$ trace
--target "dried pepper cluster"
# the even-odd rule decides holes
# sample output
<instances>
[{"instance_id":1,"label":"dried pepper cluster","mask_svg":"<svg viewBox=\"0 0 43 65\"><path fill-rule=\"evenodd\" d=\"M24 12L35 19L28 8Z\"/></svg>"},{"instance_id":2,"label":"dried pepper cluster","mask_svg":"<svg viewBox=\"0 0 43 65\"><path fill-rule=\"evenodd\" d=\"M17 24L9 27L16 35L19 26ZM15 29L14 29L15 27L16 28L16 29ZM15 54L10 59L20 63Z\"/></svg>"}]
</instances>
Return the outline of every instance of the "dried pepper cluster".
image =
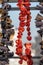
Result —
<instances>
[{"instance_id":1,"label":"dried pepper cluster","mask_svg":"<svg viewBox=\"0 0 43 65\"><path fill-rule=\"evenodd\" d=\"M17 38L18 38L16 41L16 54L19 55L21 60L19 62L21 65L23 62L23 60L27 61L27 63L28 65L32 65L33 63L32 59L30 58L32 58L31 53L31 49L30 49L32 45L31 44L30 42L25 43L24 47L25 45L25 55L23 55L23 49L22 42L23 44L22 40L22 36L25 29L24 27L26 26L27 34L27 40L30 41L32 39L30 30L30 26L31 16L30 7L31 3L30 5L30 0L18 0L18 2L17 6L19 6L20 11L21 11L19 15L19 19L20 21L18 30L18 34Z\"/></svg>"},{"instance_id":2,"label":"dried pepper cluster","mask_svg":"<svg viewBox=\"0 0 43 65\"><path fill-rule=\"evenodd\" d=\"M36 27L40 29L37 31L40 35L41 37L40 45L42 46L40 46L41 48L41 56L42 56L40 60L40 64L38 65L43 65L43 2L40 2L39 5L38 4L36 8L40 10L40 13L38 13L35 20L36 20L35 24L36 22Z\"/></svg>"},{"instance_id":3,"label":"dried pepper cluster","mask_svg":"<svg viewBox=\"0 0 43 65\"><path fill-rule=\"evenodd\" d=\"M15 26L13 24L12 26L12 21L9 15L8 16L8 12L11 8L11 5L8 4L6 0L0 0L3 2L1 4L2 6L0 14L1 14L0 21L0 26L1 24L0 30L1 28L0 35L0 65L4 65L9 64L9 58L12 58L14 55L13 51L12 53L8 46L11 46L12 48L13 44L13 40L10 40L11 36L15 35L14 34L14 29L11 29Z\"/></svg>"}]
</instances>

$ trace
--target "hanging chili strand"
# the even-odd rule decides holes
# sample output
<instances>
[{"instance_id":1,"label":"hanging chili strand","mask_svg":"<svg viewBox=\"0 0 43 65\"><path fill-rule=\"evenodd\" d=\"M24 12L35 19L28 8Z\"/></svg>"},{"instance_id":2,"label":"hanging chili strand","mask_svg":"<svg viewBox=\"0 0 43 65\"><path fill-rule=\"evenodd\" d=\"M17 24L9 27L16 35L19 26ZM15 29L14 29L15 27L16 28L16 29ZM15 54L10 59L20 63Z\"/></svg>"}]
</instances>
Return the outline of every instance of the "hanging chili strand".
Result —
<instances>
[{"instance_id":1,"label":"hanging chili strand","mask_svg":"<svg viewBox=\"0 0 43 65\"><path fill-rule=\"evenodd\" d=\"M25 48L25 54L23 54L23 45L21 44L23 44L22 40L22 36L25 29L24 25L25 27L26 25L27 35L28 33L27 38L28 41L29 41L33 38L29 35L31 35L30 29L30 25L31 17L30 7L31 3L30 5L30 0L18 0L18 4L17 5L19 8L21 12L20 12L19 16L20 24L19 22L18 33L17 37L18 39L16 41L16 54L20 56L20 60L19 63L22 64L24 59L26 62L27 60L27 65L32 65L33 63L32 59L30 58L32 58L31 53L31 48L32 44L30 42L27 42L24 44Z\"/></svg>"}]
</instances>

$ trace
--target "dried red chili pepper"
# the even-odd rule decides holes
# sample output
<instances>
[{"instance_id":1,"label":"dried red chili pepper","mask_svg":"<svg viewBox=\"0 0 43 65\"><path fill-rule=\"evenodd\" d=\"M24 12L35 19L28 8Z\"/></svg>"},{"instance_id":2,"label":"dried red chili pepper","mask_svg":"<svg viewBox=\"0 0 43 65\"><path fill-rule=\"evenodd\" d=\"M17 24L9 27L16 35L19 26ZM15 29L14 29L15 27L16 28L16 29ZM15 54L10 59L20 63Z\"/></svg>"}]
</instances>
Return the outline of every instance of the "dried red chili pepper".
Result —
<instances>
[{"instance_id":1,"label":"dried red chili pepper","mask_svg":"<svg viewBox=\"0 0 43 65\"><path fill-rule=\"evenodd\" d=\"M31 3L30 5L30 0L18 0L18 4L16 5L18 5L21 12L20 11L19 18L20 21L18 31L19 31L17 36L18 40L16 40L16 54L19 55L21 60L19 62L21 65L23 62L23 60L27 61L27 63L28 65L32 65L33 63L32 64L33 61L31 59L32 55L31 57L31 48L32 44L30 43L25 43L24 47L25 45L25 54L24 56L22 50L23 52L22 40L22 36L25 29L24 26L28 27L26 28L28 36L27 37L28 42L29 41L33 38L29 35L31 35L30 28L30 22L32 17L29 15L31 15L30 8Z\"/></svg>"},{"instance_id":2,"label":"dried red chili pepper","mask_svg":"<svg viewBox=\"0 0 43 65\"><path fill-rule=\"evenodd\" d=\"M32 47L32 44L29 42L28 44L28 42L24 44L27 50L28 49Z\"/></svg>"},{"instance_id":3,"label":"dried red chili pepper","mask_svg":"<svg viewBox=\"0 0 43 65\"><path fill-rule=\"evenodd\" d=\"M18 32L18 36L20 33L20 35L24 35L20 32Z\"/></svg>"},{"instance_id":4,"label":"dried red chili pepper","mask_svg":"<svg viewBox=\"0 0 43 65\"><path fill-rule=\"evenodd\" d=\"M32 65L33 63L33 62L30 58L27 62L28 65Z\"/></svg>"},{"instance_id":5,"label":"dried red chili pepper","mask_svg":"<svg viewBox=\"0 0 43 65\"><path fill-rule=\"evenodd\" d=\"M31 54L31 50L29 49L25 49L25 53L26 55L30 55Z\"/></svg>"},{"instance_id":6,"label":"dried red chili pepper","mask_svg":"<svg viewBox=\"0 0 43 65\"><path fill-rule=\"evenodd\" d=\"M25 54L23 57L23 60L27 61L28 59L28 58Z\"/></svg>"},{"instance_id":7,"label":"dried red chili pepper","mask_svg":"<svg viewBox=\"0 0 43 65\"><path fill-rule=\"evenodd\" d=\"M18 34L17 38L22 38L22 35L20 34Z\"/></svg>"},{"instance_id":8,"label":"dried red chili pepper","mask_svg":"<svg viewBox=\"0 0 43 65\"><path fill-rule=\"evenodd\" d=\"M24 28L23 27L19 27L18 30L23 32L24 30Z\"/></svg>"},{"instance_id":9,"label":"dried red chili pepper","mask_svg":"<svg viewBox=\"0 0 43 65\"><path fill-rule=\"evenodd\" d=\"M16 47L21 48L22 48L22 44L18 44L20 45L16 45Z\"/></svg>"},{"instance_id":10,"label":"dried red chili pepper","mask_svg":"<svg viewBox=\"0 0 43 65\"><path fill-rule=\"evenodd\" d=\"M20 16L19 19L21 21L25 21L26 18L22 16Z\"/></svg>"},{"instance_id":11,"label":"dried red chili pepper","mask_svg":"<svg viewBox=\"0 0 43 65\"><path fill-rule=\"evenodd\" d=\"M31 34L30 30L27 34L28 34L29 37Z\"/></svg>"},{"instance_id":12,"label":"dried red chili pepper","mask_svg":"<svg viewBox=\"0 0 43 65\"><path fill-rule=\"evenodd\" d=\"M23 27L25 26L25 22L20 22L20 26Z\"/></svg>"},{"instance_id":13,"label":"dried red chili pepper","mask_svg":"<svg viewBox=\"0 0 43 65\"><path fill-rule=\"evenodd\" d=\"M27 39L28 40L30 41L32 38L31 36L28 36Z\"/></svg>"},{"instance_id":14,"label":"dried red chili pepper","mask_svg":"<svg viewBox=\"0 0 43 65\"><path fill-rule=\"evenodd\" d=\"M30 31L30 27L28 27L25 29L29 32Z\"/></svg>"},{"instance_id":15,"label":"dried red chili pepper","mask_svg":"<svg viewBox=\"0 0 43 65\"><path fill-rule=\"evenodd\" d=\"M16 39L16 44L19 44L17 45L22 44L22 42L19 38L17 41Z\"/></svg>"},{"instance_id":16,"label":"dried red chili pepper","mask_svg":"<svg viewBox=\"0 0 43 65\"><path fill-rule=\"evenodd\" d=\"M26 22L26 26L30 26L30 22Z\"/></svg>"},{"instance_id":17,"label":"dried red chili pepper","mask_svg":"<svg viewBox=\"0 0 43 65\"><path fill-rule=\"evenodd\" d=\"M22 58L20 61L19 59L19 64L22 64L23 62Z\"/></svg>"}]
</instances>

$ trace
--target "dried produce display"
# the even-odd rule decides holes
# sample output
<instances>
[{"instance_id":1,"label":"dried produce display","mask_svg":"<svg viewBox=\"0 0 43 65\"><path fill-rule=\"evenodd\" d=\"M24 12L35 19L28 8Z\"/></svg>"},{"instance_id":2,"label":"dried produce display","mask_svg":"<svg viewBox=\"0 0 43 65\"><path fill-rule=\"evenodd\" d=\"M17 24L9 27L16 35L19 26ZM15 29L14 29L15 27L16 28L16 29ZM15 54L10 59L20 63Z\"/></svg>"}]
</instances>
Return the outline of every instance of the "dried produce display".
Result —
<instances>
[{"instance_id":1,"label":"dried produce display","mask_svg":"<svg viewBox=\"0 0 43 65\"><path fill-rule=\"evenodd\" d=\"M35 24L36 22L36 27L40 29L41 30L36 31L40 34L41 38L42 38L40 43L41 47L41 56L42 56L40 61L40 65L43 65L43 15L42 17L43 13L43 2L40 2L39 6L38 4L36 8L39 9L40 9L40 14L38 14L35 20L36 20ZM42 15L41 16L41 14L42 14Z\"/></svg>"},{"instance_id":2,"label":"dried produce display","mask_svg":"<svg viewBox=\"0 0 43 65\"><path fill-rule=\"evenodd\" d=\"M8 46L13 46L13 40L10 40L10 36L13 35L14 35L14 29L12 29L13 25L10 23L12 23L12 19L11 21L9 14L8 16L8 12L11 8L11 5L7 4L5 0L3 0L1 4L2 4L2 8L0 20L1 20L0 24L1 22L1 27L2 31L0 33L0 39L1 37L0 44L0 64L3 65L10 63L9 62L9 58L11 57L12 58L14 54L13 52L10 52L10 50Z\"/></svg>"},{"instance_id":3,"label":"dried produce display","mask_svg":"<svg viewBox=\"0 0 43 65\"><path fill-rule=\"evenodd\" d=\"M19 63L22 64L24 59L24 61L27 61L27 65L33 65L33 62L31 54L31 48L32 44L29 42L27 42L24 44L25 48L25 54L23 54L23 43L22 38L24 30L25 32L25 27L26 25L27 37L26 39L29 41L32 39L30 29L30 24L31 20L32 16L31 18L30 5L31 5L29 0L18 0L18 2L17 6L18 6L20 10L19 19L20 21L18 29L18 34L17 38L18 38L16 41L16 54L19 55L20 59Z\"/></svg>"}]
</instances>

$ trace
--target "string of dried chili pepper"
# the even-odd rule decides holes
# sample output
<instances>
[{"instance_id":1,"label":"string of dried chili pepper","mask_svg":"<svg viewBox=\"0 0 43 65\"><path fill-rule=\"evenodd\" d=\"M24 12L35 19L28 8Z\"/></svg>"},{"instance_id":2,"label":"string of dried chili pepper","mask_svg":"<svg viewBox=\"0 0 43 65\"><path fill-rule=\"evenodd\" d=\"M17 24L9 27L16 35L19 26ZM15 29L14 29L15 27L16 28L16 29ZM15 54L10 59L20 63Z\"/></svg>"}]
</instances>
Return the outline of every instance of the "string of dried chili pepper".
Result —
<instances>
[{"instance_id":1,"label":"string of dried chili pepper","mask_svg":"<svg viewBox=\"0 0 43 65\"><path fill-rule=\"evenodd\" d=\"M29 43L25 43L24 47L25 45L25 56L23 53L23 49L22 40L22 36L25 29L24 26L28 27L26 29L28 33L27 40L30 41L32 39L30 35L31 35L30 28L30 24L31 18L30 13L31 15L30 8L30 0L18 0L18 4L16 5L18 5L21 12L20 12L19 16L20 24L19 22L18 34L17 38L18 38L16 41L16 54L20 56L20 60L19 63L22 64L24 59L26 62L27 60L27 65L32 65L33 63L32 59L30 58L32 58L31 53L31 49L30 49L32 45L32 44L28 42Z\"/></svg>"}]
</instances>

